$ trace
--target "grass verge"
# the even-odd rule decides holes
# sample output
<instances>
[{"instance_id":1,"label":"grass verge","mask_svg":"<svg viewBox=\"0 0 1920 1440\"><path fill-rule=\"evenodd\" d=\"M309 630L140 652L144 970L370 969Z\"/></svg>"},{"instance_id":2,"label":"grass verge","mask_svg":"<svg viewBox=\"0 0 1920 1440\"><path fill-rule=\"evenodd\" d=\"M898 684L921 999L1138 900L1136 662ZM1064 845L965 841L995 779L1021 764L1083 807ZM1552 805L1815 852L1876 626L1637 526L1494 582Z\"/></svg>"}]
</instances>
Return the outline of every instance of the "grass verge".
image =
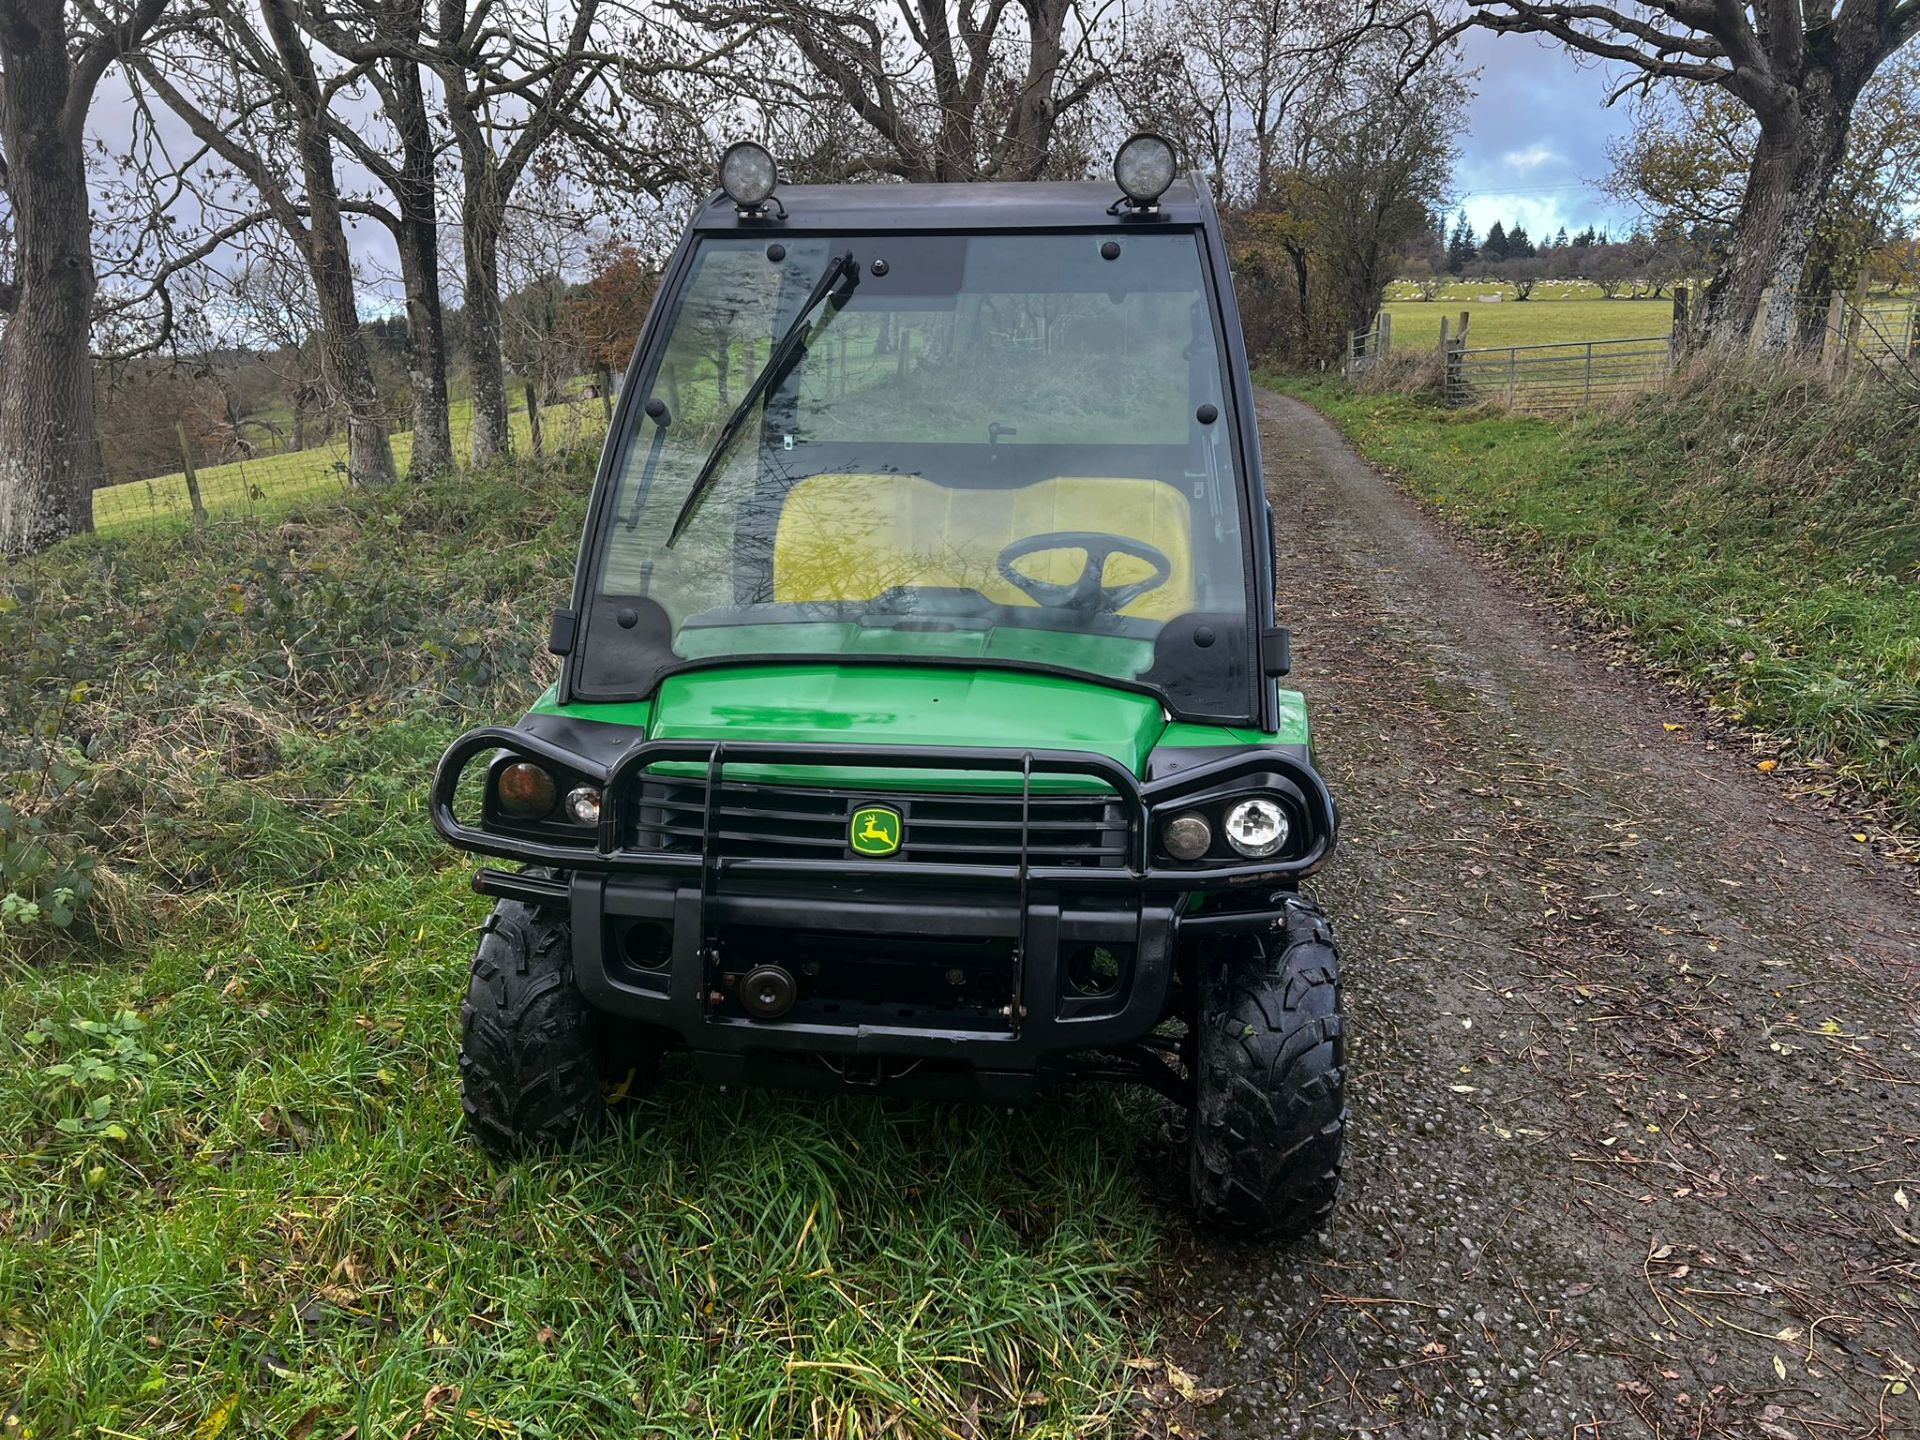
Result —
<instances>
[{"instance_id":1,"label":"grass verge","mask_svg":"<svg viewBox=\"0 0 1920 1440\"><path fill-rule=\"evenodd\" d=\"M1742 368L1688 370L1670 386L1611 411L1556 421L1483 409L1450 411L1421 398L1356 389L1338 381L1268 376L1267 382L1327 412L1368 458L1399 475L1413 492L1473 531L1709 698L1733 720L1778 738L1778 747L1755 763L1832 773L1887 801L1908 826L1920 826L1920 518L1920 399L1891 386L1862 386L1835 393L1803 373Z\"/></svg>"},{"instance_id":2,"label":"grass verge","mask_svg":"<svg viewBox=\"0 0 1920 1440\"><path fill-rule=\"evenodd\" d=\"M1080 1094L1026 1113L713 1091L671 1066L660 1091L620 1106L614 1137L576 1156L492 1171L459 1132L455 1012L483 903L425 823L423 791L437 753L462 725L515 713L547 680L534 643L571 570L587 479L580 464L459 478L188 531L95 537L63 546L0 579L0 648L19 661L0 677L0 893L16 897L0 925L0 1404L9 1435L270 1436L1079 1436L1130 1426L1125 1363L1148 1343L1134 1292L1155 1245L1134 1151L1150 1115L1108 1092Z\"/></svg>"}]
</instances>

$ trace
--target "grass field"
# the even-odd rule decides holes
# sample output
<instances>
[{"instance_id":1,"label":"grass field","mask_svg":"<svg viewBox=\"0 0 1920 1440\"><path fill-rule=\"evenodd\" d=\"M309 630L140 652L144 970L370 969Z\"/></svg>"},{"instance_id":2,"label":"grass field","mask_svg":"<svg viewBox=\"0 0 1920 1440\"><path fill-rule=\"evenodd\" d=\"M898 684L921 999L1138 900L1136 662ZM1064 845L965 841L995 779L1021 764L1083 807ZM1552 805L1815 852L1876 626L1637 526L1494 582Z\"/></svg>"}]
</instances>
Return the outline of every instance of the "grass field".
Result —
<instances>
[{"instance_id":1,"label":"grass field","mask_svg":"<svg viewBox=\"0 0 1920 1440\"><path fill-rule=\"evenodd\" d=\"M1909 825L1920 826L1920 475L1911 396L1884 384L1833 394L1788 367L1693 371L1623 407L1555 422L1484 410L1451 411L1405 395L1373 393L1335 381L1268 378L1330 414L1369 458L1397 473L1416 494L1470 528L1718 705L1730 718L1776 737L1755 762L1820 788L1842 777L1887 802Z\"/></svg>"},{"instance_id":2,"label":"grass field","mask_svg":"<svg viewBox=\"0 0 1920 1440\"><path fill-rule=\"evenodd\" d=\"M346 488L346 443L344 435L331 442L298 453L266 455L255 459L197 469L204 504L210 513L269 513L317 496L341 494ZM94 521L98 531L166 523L190 514L190 503L183 471L169 475L100 488L94 492ZM584 401L543 410L543 440L563 450L605 433L605 412L598 401ZM450 407L450 422L458 456L465 457L472 418L471 401L458 399ZM514 447L523 450L531 444L531 423L522 405L509 412ZM404 476L412 455L412 432L395 433L391 441L397 470Z\"/></svg>"},{"instance_id":3,"label":"grass field","mask_svg":"<svg viewBox=\"0 0 1920 1440\"><path fill-rule=\"evenodd\" d=\"M1457 331L1460 312L1465 309L1471 317L1468 342L1471 347L1524 345L1668 335L1673 325L1671 300L1603 300L1594 292L1589 298L1546 298L1544 285L1528 302L1515 302L1510 294L1500 303L1479 303L1471 293L1430 303L1417 300L1390 300L1385 308L1393 317L1393 344L1396 351L1437 348L1442 318ZM1495 293L1491 287L1476 293Z\"/></svg>"},{"instance_id":4,"label":"grass field","mask_svg":"<svg viewBox=\"0 0 1920 1440\"><path fill-rule=\"evenodd\" d=\"M201 534L177 526L84 538L7 572L0 596L0 773L23 777L24 793L0 812L0 1059L0 1411L9 1437L637 1437L1064 1437L1135 1432L1132 1361L1151 1347L1138 1296L1159 1228L1141 1186L1158 1114L1148 1102L1083 1092L1025 1113L716 1091L671 1066L660 1089L621 1105L614 1136L579 1156L492 1170L460 1133L455 1015L484 902L425 822L424 789L437 753L462 726L514 715L548 680L544 616L565 595L587 487L579 458L283 506L272 521L233 514Z\"/></svg>"}]
</instances>

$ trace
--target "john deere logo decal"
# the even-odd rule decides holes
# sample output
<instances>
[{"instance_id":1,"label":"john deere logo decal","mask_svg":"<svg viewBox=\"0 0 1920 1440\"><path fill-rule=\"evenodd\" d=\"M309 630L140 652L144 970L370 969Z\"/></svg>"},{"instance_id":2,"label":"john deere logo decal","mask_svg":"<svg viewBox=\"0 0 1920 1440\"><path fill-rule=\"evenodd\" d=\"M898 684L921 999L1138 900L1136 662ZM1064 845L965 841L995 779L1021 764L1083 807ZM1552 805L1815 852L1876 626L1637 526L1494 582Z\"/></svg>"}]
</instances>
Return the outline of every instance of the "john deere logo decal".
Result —
<instances>
[{"instance_id":1,"label":"john deere logo decal","mask_svg":"<svg viewBox=\"0 0 1920 1440\"><path fill-rule=\"evenodd\" d=\"M856 853L869 856L884 856L893 854L900 849L902 822L899 812L887 807L875 806L857 809L850 818L850 844Z\"/></svg>"}]
</instances>

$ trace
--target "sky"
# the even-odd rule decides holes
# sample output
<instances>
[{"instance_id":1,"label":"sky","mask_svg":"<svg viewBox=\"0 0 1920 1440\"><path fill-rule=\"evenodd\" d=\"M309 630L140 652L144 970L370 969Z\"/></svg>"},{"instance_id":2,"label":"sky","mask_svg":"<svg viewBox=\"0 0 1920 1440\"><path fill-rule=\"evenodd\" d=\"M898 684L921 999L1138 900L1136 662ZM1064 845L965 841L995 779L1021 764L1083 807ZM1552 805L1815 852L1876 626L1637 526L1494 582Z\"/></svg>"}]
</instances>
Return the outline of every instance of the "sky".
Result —
<instances>
[{"instance_id":1,"label":"sky","mask_svg":"<svg viewBox=\"0 0 1920 1440\"><path fill-rule=\"evenodd\" d=\"M1598 184L1610 170L1607 143L1624 132L1628 118L1625 104L1605 109L1611 67L1575 59L1557 44L1525 35L1497 35L1476 29L1464 39L1467 64L1479 68L1478 96L1469 111L1469 129L1455 173L1455 192L1477 234L1483 236L1496 219L1510 227L1518 220L1536 241L1564 226L1573 234L1589 224L1618 232L1632 227L1633 213L1602 193Z\"/></svg>"}]
</instances>

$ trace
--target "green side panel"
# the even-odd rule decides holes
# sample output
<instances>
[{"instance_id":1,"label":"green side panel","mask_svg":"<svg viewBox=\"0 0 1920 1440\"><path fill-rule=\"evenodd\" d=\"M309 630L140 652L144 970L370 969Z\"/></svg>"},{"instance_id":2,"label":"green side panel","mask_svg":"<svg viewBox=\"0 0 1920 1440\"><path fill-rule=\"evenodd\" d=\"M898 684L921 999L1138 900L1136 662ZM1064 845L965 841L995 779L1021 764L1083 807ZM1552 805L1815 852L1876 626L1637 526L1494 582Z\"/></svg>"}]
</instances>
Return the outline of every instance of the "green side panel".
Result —
<instances>
[{"instance_id":1,"label":"green side panel","mask_svg":"<svg viewBox=\"0 0 1920 1440\"><path fill-rule=\"evenodd\" d=\"M1266 746L1271 745L1310 746L1310 729L1305 701L1300 692L1282 689L1278 693L1278 726L1275 732L1268 733L1242 727L1216 726L1174 721L1166 726L1158 742L1162 746L1189 747Z\"/></svg>"}]
</instances>

